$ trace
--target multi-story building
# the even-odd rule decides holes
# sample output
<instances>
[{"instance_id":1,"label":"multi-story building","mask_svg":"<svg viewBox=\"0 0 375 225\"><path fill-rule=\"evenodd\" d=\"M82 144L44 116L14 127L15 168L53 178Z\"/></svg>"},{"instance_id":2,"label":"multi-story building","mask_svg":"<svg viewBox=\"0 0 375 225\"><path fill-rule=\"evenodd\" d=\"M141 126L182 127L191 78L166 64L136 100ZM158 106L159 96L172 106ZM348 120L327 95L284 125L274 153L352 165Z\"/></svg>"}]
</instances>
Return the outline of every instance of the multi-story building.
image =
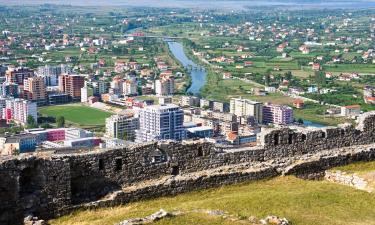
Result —
<instances>
[{"instance_id":1,"label":"multi-story building","mask_svg":"<svg viewBox=\"0 0 375 225\"><path fill-rule=\"evenodd\" d=\"M123 93L123 85L124 81L121 77L117 76L115 76L112 80L110 84L110 87L113 91L113 93L119 95Z\"/></svg>"},{"instance_id":2,"label":"multi-story building","mask_svg":"<svg viewBox=\"0 0 375 225\"><path fill-rule=\"evenodd\" d=\"M6 137L5 143L3 144L3 148L0 149L0 155L11 155L15 154L16 151L20 153L32 152L35 151L37 143L36 142L36 135L30 134L18 134L20 135L9 136L11 137Z\"/></svg>"},{"instance_id":3,"label":"multi-story building","mask_svg":"<svg viewBox=\"0 0 375 225\"><path fill-rule=\"evenodd\" d=\"M24 80L24 98L27 98L25 99L37 102L37 104L45 104L46 102L46 90L44 80L42 77L32 77Z\"/></svg>"},{"instance_id":4,"label":"multi-story building","mask_svg":"<svg viewBox=\"0 0 375 225\"><path fill-rule=\"evenodd\" d=\"M160 96L167 95L173 95L174 93L175 86L174 77L172 76L161 76L160 79L159 79L155 81L155 93Z\"/></svg>"},{"instance_id":5,"label":"multi-story building","mask_svg":"<svg viewBox=\"0 0 375 225\"><path fill-rule=\"evenodd\" d=\"M206 108L208 109L213 107L213 102L209 100L205 99L200 99L200 107L202 108Z\"/></svg>"},{"instance_id":6,"label":"multi-story building","mask_svg":"<svg viewBox=\"0 0 375 225\"><path fill-rule=\"evenodd\" d=\"M199 106L200 104L200 99L198 97L192 96L181 96L180 101L180 105L183 106Z\"/></svg>"},{"instance_id":7,"label":"multi-story building","mask_svg":"<svg viewBox=\"0 0 375 225\"><path fill-rule=\"evenodd\" d=\"M90 81L86 81L85 84L87 86L93 88L93 92L94 96L99 96L103 94L108 93L109 85L110 84L104 81L98 80L88 80Z\"/></svg>"},{"instance_id":8,"label":"multi-story building","mask_svg":"<svg viewBox=\"0 0 375 225\"><path fill-rule=\"evenodd\" d=\"M140 128L139 127L139 118L127 115L114 115L106 119L106 136L108 137L122 139L132 141L134 141L135 137L135 131Z\"/></svg>"},{"instance_id":9,"label":"multi-story building","mask_svg":"<svg viewBox=\"0 0 375 225\"><path fill-rule=\"evenodd\" d=\"M65 93L51 93L49 94L48 95L48 103L51 105L65 104L71 102L72 99L71 96Z\"/></svg>"},{"instance_id":10,"label":"multi-story building","mask_svg":"<svg viewBox=\"0 0 375 225\"><path fill-rule=\"evenodd\" d=\"M69 128L65 130L65 140L78 139L82 138L93 137L93 133L89 131L83 130L85 129L75 128Z\"/></svg>"},{"instance_id":11,"label":"multi-story building","mask_svg":"<svg viewBox=\"0 0 375 225\"><path fill-rule=\"evenodd\" d=\"M353 116L357 116L361 113L361 109L360 105L352 105L350 106L342 106L341 109L341 116L345 116L349 117Z\"/></svg>"},{"instance_id":12,"label":"multi-story building","mask_svg":"<svg viewBox=\"0 0 375 225\"><path fill-rule=\"evenodd\" d=\"M263 121L266 125L271 123L276 124L288 124L293 123L294 120L293 115L293 110L291 107L283 105L276 105L268 103L263 106Z\"/></svg>"},{"instance_id":13,"label":"multi-story building","mask_svg":"<svg viewBox=\"0 0 375 225\"><path fill-rule=\"evenodd\" d=\"M60 76L59 77L59 90L71 96L73 100L80 100L81 94L81 88L84 87L84 77L79 75L72 75L64 74Z\"/></svg>"},{"instance_id":14,"label":"multi-story building","mask_svg":"<svg viewBox=\"0 0 375 225\"><path fill-rule=\"evenodd\" d=\"M240 117L250 117L248 116L254 117L255 121L255 122L259 124L263 122L263 105L262 103L249 100L240 98L232 98L230 101L230 113L234 114Z\"/></svg>"},{"instance_id":15,"label":"multi-story building","mask_svg":"<svg viewBox=\"0 0 375 225\"><path fill-rule=\"evenodd\" d=\"M14 83L4 82L1 86L1 95L6 96L15 97L15 98L19 96L19 88L18 84Z\"/></svg>"},{"instance_id":16,"label":"multi-story building","mask_svg":"<svg viewBox=\"0 0 375 225\"><path fill-rule=\"evenodd\" d=\"M6 65L0 65L0 77L5 77L6 71L8 70L8 66Z\"/></svg>"},{"instance_id":17,"label":"multi-story building","mask_svg":"<svg viewBox=\"0 0 375 225\"><path fill-rule=\"evenodd\" d=\"M86 86L85 86L81 88L81 102L83 103L87 103L89 98L89 97L93 96L93 88Z\"/></svg>"},{"instance_id":18,"label":"multi-story building","mask_svg":"<svg viewBox=\"0 0 375 225\"><path fill-rule=\"evenodd\" d=\"M20 123L24 125L27 124L27 120L28 116L32 116L34 119L36 123L37 121L37 103L22 99L20 99L9 98L5 100L5 108L2 109L2 118L8 121L8 122L13 121Z\"/></svg>"},{"instance_id":19,"label":"multi-story building","mask_svg":"<svg viewBox=\"0 0 375 225\"><path fill-rule=\"evenodd\" d=\"M166 105L155 105L149 106L144 108L139 111L140 129L136 131L136 142L144 142L160 140L168 139L177 140L182 140L186 138L186 131L183 125L184 119L184 115L183 111L177 105L171 104Z\"/></svg>"},{"instance_id":20,"label":"multi-story building","mask_svg":"<svg viewBox=\"0 0 375 225\"><path fill-rule=\"evenodd\" d=\"M23 85L25 79L29 78L34 76L34 71L26 67L20 67L16 68L8 68L8 70L6 72L6 81L10 83L15 83L19 85Z\"/></svg>"},{"instance_id":21,"label":"multi-story building","mask_svg":"<svg viewBox=\"0 0 375 225\"><path fill-rule=\"evenodd\" d=\"M137 81L133 79L128 79L130 80L126 80L123 84L123 94L126 96L132 95L136 95L138 94L138 90Z\"/></svg>"},{"instance_id":22,"label":"multi-story building","mask_svg":"<svg viewBox=\"0 0 375 225\"><path fill-rule=\"evenodd\" d=\"M47 65L39 67L38 66L37 73L36 71L37 76L43 77L44 81L46 86L57 86L58 84L58 77L62 74L71 74L72 72L72 68L69 66L65 64L62 64L60 65L55 66Z\"/></svg>"}]
</instances>

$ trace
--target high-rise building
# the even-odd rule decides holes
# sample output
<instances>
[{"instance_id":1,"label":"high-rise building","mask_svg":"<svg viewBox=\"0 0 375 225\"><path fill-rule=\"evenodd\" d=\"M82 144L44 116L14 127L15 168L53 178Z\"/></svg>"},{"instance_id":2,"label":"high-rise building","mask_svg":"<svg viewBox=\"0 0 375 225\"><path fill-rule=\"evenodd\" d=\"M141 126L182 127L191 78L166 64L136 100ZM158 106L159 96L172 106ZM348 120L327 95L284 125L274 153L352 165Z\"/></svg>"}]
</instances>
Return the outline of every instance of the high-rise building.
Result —
<instances>
[{"instance_id":1,"label":"high-rise building","mask_svg":"<svg viewBox=\"0 0 375 225\"><path fill-rule=\"evenodd\" d=\"M160 96L167 95L173 95L174 93L175 86L174 77L165 75L166 76L161 76L160 79L159 79L155 81L155 93Z\"/></svg>"},{"instance_id":2,"label":"high-rise building","mask_svg":"<svg viewBox=\"0 0 375 225\"><path fill-rule=\"evenodd\" d=\"M259 124L263 122L263 104L259 102L252 101L247 99L237 98L232 98L230 101L230 113L236 115L240 117L250 117L248 116L254 117L255 121L255 122Z\"/></svg>"},{"instance_id":3,"label":"high-rise building","mask_svg":"<svg viewBox=\"0 0 375 225\"><path fill-rule=\"evenodd\" d=\"M5 108L2 108L2 118L8 121L8 122L13 121L20 123L24 125L27 124L27 120L28 116L32 116L34 119L36 123L37 121L37 103L26 100L17 98L16 99L12 98L9 98L5 100Z\"/></svg>"},{"instance_id":4,"label":"high-rise building","mask_svg":"<svg viewBox=\"0 0 375 225\"><path fill-rule=\"evenodd\" d=\"M80 100L81 94L81 88L84 87L84 77L79 75L70 75L64 74L60 76L59 77L59 90L71 96L73 100Z\"/></svg>"},{"instance_id":5,"label":"high-rise building","mask_svg":"<svg viewBox=\"0 0 375 225\"><path fill-rule=\"evenodd\" d=\"M39 104L45 104L46 100L46 89L44 81L45 80L41 77L32 77L24 80L24 97L28 100L34 101L38 103Z\"/></svg>"},{"instance_id":6,"label":"high-rise building","mask_svg":"<svg viewBox=\"0 0 375 225\"><path fill-rule=\"evenodd\" d=\"M93 96L93 89L91 87L85 86L81 88L81 101L82 103L86 103L88 102L88 98L92 96Z\"/></svg>"},{"instance_id":7,"label":"high-rise building","mask_svg":"<svg viewBox=\"0 0 375 225\"><path fill-rule=\"evenodd\" d=\"M182 140L186 138L186 130L183 125L184 119L184 115L183 110L176 105L172 104L165 105L152 105L144 108L139 111L140 129L136 131L136 142L144 142L162 140L168 139L177 140Z\"/></svg>"},{"instance_id":8,"label":"high-rise building","mask_svg":"<svg viewBox=\"0 0 375 225\"><path fill-rule=\"evenodd\" d=\"M288 124L293 123L294 120L293 115L293 110L291 107L283 105L277 105L266 103L263 107L263 122L266 124L272 123L275 124Z\"/></svg>"},{"instance_id":9,"label":"high-rise building","mask_svg":"<svg viewBox=\"0 0 375 225\"><path fill-rule=\"evenodd\" d=\"M20 67L16 68L8 68L8 70L6 72L6 81L10 83L15 83L19 85L23 85L25 79L29 78L34 76L34 71L26 67Z\"/></svg>"},{"instance_id":10,"label":"high-rise building","mask_svg":"<svg viewBox=\"0 0 375 225\"><path fill-rule=\"evenodd\" d=\"M114 115L106 119L106 136L113 138L123 139L126 140L130 141L134 141L135 137L135 131L140 128L139 127L139 118L134 117L127 115Z\"/></svg>"},{"instance_id":11,"label":"high-rise building","mask_svg":"<svg viewBox=\"0 0 375 225\"><path fill-rule=\"evenodd\" d=\"M38 76L43 77L44 81L46 86L57 86L58 84L58 77L62 74L70 74L72 73L72 69L69 65L63 64L55 66L47 65L39 67L38 66L37 72L36 72Z\"/></svg>"}]
</instances>

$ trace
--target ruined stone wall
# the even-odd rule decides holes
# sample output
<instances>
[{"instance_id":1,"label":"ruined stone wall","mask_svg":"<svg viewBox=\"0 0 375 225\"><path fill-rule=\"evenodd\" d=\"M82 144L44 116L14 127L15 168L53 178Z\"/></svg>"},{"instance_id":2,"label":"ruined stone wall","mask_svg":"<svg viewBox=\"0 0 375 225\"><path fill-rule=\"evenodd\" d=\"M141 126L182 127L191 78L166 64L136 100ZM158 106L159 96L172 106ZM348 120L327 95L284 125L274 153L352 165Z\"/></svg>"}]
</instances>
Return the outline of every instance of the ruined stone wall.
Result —
<instances>
[{"instance_id":1,"label":"ruined stone wall","mask_svg":"<svg viewBox=\"0 0 375 225\"><path fill-rule=\"evenodd\" d=\"M139 182L161 178L165 176L186 174L244 163L251 165L256 163L303 155L317 153L324 150L364 144L375 143L375 114L367 114L360 118L358 127L348 126L341 128L330 128L312 131L308 130L275 129L264 133L261 139L262 145L253 148L232 150L219 148L210 143L196 142L177 143L173 142L153 143L132 146L122 149L116 149L101 151L97 150L86 153L74 154L54 154L48 157L34 156L23 156L7 159L0 159L0 213L0 224L17 224L25 214L32 213L43 218L57 215L78 205L95 201L104 197L108 194ZM272 170L268 170L261 173L235 174L212 177L208 180L201 180L177 183L173 186L160 188L151 193L146 189L140 189L136 195L128 194L123 198L129 201L147 196L151 197L197 189L207 187L248 180L265 178L277 174ZM321 168L315 165L310 168Z\"/></svg>"}]
</instances>

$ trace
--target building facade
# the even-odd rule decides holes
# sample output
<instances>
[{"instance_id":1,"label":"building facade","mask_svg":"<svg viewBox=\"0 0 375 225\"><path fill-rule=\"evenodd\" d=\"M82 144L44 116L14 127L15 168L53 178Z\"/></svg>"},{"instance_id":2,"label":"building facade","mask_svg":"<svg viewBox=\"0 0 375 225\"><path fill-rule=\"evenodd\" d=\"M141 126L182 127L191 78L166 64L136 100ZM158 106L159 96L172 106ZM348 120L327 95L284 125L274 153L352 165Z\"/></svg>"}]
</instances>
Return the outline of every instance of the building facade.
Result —
<instances>
[{"instance_id":1,"label":"building facade","mask_svg":"<svg viewBox=\"0 0 375 225\"><path fill-rule=\"evenodd\" d=\"M5 107L1 109L2 111L2 118L9 122L13 121L25 125L27 124L27 120L28 116L32 116L34 119L36 123L37 121L37 103L22 99L20 99L9 98L5 100Z\"/></svg>"},{"instance_id":2,"label":"building facade","mask_svg":"<svg viewBox=\"0 0 375 225\"><path fill-rule=\"evenodd\" d=\"M41 77L32 77L24 80L24 98L26 98L28 100L37 102L37 104L41 104L42 105L46 103L46 87L44 81L45 80Z\"/></svg>"},{"instance_id":3,"label":"building facade","mask_svg":"<svg viewBox=\"0 0 375 225\"><path fill-rule=\"evenodd\" d=\"M290 107L283 105L279 105L269 104L270 103L263 105L263 122L266 124L288 124L293 123L294 120L293 115L293 109Z\"/></svg>"},{"instance_id":4,"label":"building facade","mask_svg":"<svg viewBox=\"0 0 375 225\"><path fill-rule=\"evenodd\" d=\"M80 100L81 94L81 88L84 87L84 77L79 75L72 75L64 74L60 76L59 77L59 90L62 92L67 94L71 96L73 100Z\"/></svg>"},{"instance_id":5,"label":"building facade","mask_svg":"<svg viewBox=\"0 0 375 225\"><path fill-rule=\"evenodd\" d=\"M230 100L230 113L234 114L240 117L250 117L248 116L254 117L255 121L255 122L259 124L263 122L263 105L262 103L249 100L240 98L234 98Z\"/></svg>"},{"instance_id":6,"label":"building facade","mask_svg":"<svg viewBox=\"0 0 375 225\"><path fill-rule=\"evenodd\" d=\"M162 140L170 139L179 141L185 139L186 139L186 131L183 125L184 119L184 115L183 111L177 105L171 104L166 105L154 105L144 108L139 111L140 129L136 131L136 142L142 143L143 142Z\"/></svg>"},{"instance_id":7,"label":"building facade","mask_svg":"<svg viewBox=\"0 0 375 225\"><path fill-rule=\"evenodd\" d=\"M9 68L6 72L6 81L10 83L15 83L19 85L23 85L25 79L29 78L34 76L34 71L26 67L19 67L17 68Z\"/></svg>"},{"instance_id":8,"label":"building facade","mask_svg":"<svg viewBox=\"0 0 375 225\"><path fill-rule=\"evenodd\" d=\"M139 118L131 117L133 116L123 115L114 115L106 119L106 136L111 138L115 138L122 139L130 141L134 141L135 137L135 131L140 128L139 127Z\"/></svg>"}]
</instances>

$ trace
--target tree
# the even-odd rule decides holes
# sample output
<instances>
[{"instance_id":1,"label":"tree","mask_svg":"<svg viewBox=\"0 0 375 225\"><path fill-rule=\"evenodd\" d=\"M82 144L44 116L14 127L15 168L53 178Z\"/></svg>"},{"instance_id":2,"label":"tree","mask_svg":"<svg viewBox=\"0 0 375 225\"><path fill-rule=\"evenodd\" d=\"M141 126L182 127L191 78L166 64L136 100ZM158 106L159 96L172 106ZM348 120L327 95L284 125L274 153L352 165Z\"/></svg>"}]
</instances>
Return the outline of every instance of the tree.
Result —
<instances>
[{"instance_id":1,"label":"tree","mask_svg":"<svg viewBox=\"0 0 375 225\"><path fill-rule=\"evenodd\" d=\"M48 123L44 123L40 126L43 127L41 128L48 129L53 127Z\"/></svg>"},{"instance_id":2,"label":"tree","mask_svg":"<svg viewBox=\"0 0 375 225\"><path fill-rule=\"evenodd\" d=\"M36 122L33 116L29 115L28 114L27 121L27 128L36 128L37 126Z\"/></svg>"},{"instance_id":3,"label":"tree","mask_svg":"<svg viewBox=\"0 0 375 225\"><path fill-rule=\"evenodd\" d=\"M57 125L57 127L65 127L65 118L62 116L61 116L56 119Z\"/></svg>"},{"instance_id":4,"label":"tree","mask_svg":"<svg viewBox=\"0 0 375 225\"><path fill-rule=\"evenodd\" d=\"M266 73L265 76L264 80L265 78L265 85L268 86L269 86L270 82L270 77L269 73Z\"/></svg>"}]
</instances>

